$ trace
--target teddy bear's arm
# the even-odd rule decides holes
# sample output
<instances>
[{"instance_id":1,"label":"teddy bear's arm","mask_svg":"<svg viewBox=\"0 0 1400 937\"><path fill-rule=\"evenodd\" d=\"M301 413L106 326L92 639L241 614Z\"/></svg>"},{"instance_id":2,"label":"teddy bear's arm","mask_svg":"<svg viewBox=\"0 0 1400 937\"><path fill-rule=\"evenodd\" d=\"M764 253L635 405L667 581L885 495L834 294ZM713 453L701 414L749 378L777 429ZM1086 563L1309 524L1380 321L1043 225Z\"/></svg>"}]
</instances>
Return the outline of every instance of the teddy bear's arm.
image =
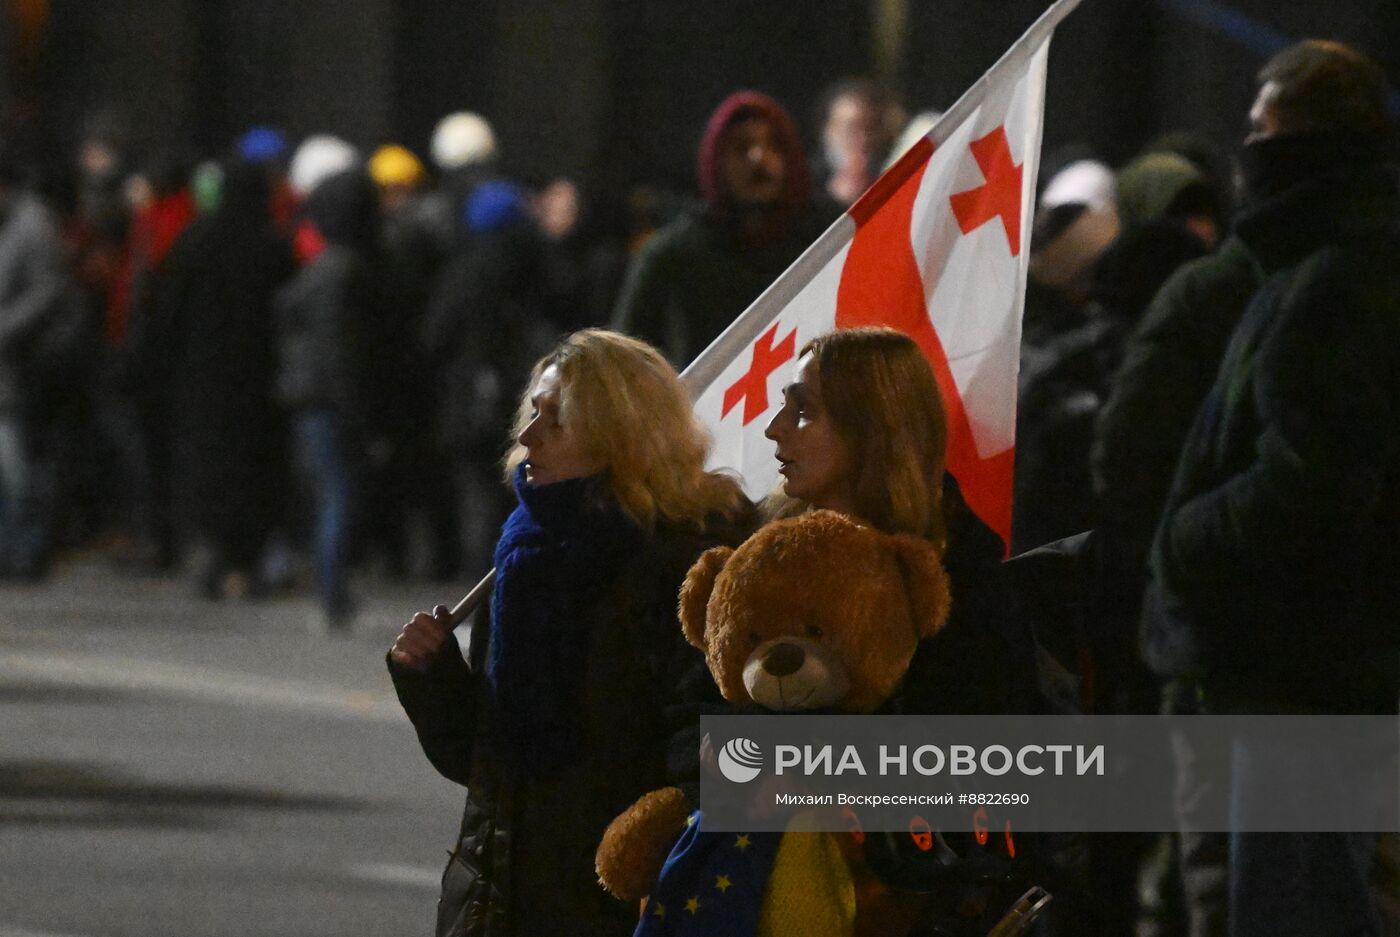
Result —
<instances>
[{"instance_id":1,"label":"teddy bear's arm","mask_svg":"<svg viewBox=\"0 0 1400 937\"><path fill-rule=\"evenodd\" d=\"M613 821L605 832L596 854L596 869L602 887L623 901L636 902L647 896L656 882L668 854L685 825L690 809L685 796L679 788L671 787L647 793Z\"/></svg>"}]
</instances>

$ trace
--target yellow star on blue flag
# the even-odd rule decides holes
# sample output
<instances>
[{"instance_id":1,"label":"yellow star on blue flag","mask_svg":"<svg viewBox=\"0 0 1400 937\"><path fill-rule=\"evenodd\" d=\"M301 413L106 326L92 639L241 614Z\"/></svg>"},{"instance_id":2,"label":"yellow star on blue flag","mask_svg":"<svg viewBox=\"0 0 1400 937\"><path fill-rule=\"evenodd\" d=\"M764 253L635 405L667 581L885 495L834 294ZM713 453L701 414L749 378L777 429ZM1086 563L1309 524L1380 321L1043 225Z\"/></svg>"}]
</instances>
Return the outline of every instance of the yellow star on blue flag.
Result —
<instances>
[{"instance_id":1,"label":"yellow star on blue flag","mask_svg":"<svg viewBox=\"0 0 1400 937\"><path fill-rule=\"evenodd\" d=\"M753 934L757 927L760 908L782 833L748 834L705 832L702 814L693 812L667 859L650 899L658 907L684 908L687 914L645 914L634 932L634 937L712 937L717 933Z\"/></svg>"}]
</instances>

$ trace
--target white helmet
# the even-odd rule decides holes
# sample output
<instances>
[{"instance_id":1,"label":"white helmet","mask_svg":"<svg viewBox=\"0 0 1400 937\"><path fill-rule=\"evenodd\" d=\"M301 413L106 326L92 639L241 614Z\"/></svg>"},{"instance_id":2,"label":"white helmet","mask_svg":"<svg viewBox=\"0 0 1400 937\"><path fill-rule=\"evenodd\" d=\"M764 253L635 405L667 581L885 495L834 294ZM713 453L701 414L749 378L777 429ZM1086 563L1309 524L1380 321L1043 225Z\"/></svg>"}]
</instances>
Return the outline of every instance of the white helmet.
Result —
<instances>
[{"instance_id":1,"label":"white helmet","mask_svg":"<svg viewBox=\"0 0 1400 937\"><path fill-rule=\"evenodd\" d=\"M496 153L495 135L489 123L479 115L472 112L463 111L450 114L440 120L434 131L431 142L431 157L440 170L452 170L490 160Z\"/></svg>"},{"instance_id":2,"label":"white helmet","mask_svg":"<svg viewBox=\"0 0 1400 937\"><path fill-rule=\"evenodd\" d=\"M306 139L297 149L291 161L288 172L288 182L293 191L301 198L306 198L326 178L354 167L360 163L360 155L354 146L339 138L329 135L315 135Z\"/></svg>"}]
</instances>

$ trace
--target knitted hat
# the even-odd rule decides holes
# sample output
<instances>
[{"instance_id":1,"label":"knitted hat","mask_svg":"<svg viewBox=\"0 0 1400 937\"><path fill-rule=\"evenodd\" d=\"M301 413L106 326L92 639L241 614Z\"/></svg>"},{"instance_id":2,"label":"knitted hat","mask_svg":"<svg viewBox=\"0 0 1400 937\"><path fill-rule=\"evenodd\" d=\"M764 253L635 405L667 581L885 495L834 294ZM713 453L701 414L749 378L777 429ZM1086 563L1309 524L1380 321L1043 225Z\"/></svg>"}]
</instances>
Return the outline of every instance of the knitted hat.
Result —
<instances>
[{"instance_id":1,"label":"knitted hat","mask_svg":"<svg viewBox=\"0 0 1400 937\"><path fill-rule=\"evenodd\" d=\"M425 176L425 170L423 165L414 154L404 147L390 144L380 147L372 156L368 165L370 175L374 182L381 187L396 186L415 186L422 182Z\"/></svg>"},{"instance_id":2,"label":"knitted hat","mask_svg":"<svg viewBox=\"0 0 1400 937\"><path fill-rule=\"evenodd\" d=\"M1149 221L1166 213L1182 192L1194 185L1205 185L1205 178L1201 171L1187 159L1175 153L1159 152L1144 155L1133 160L1119 172L1117 184L1119 212L1125 226Z\"/></svg>"},{"instance_id":3,"label":"knitted hat","mask_svg":"<svg viewBox=\"0 0 1400 937\"><path fill-rule=\"evenodd\" d=\"M526 220L528 216L527 200L524 192L512 183L502 180L491 180L478 185L464 205L464 221L469 230L476 233L487 233L499 230Z\"/></svg>"},{"instance_id":4,"label":"knitted hat","mask_svg":"<svg viewBox=\"0 0 1400 937\"><path fill-rule=\"evenodd\" d=\"M315 135L305 140L297 149L291 161L288 176L289 185L299 197L305 198L327 177L354 167L360 160L359 152L348 142L330 135Z\"/></svg>"},{"instance_id":5,"label":"knitted hat","mask_svg":"<svg viewBox=\"0 0 1400 937\"><path fill-rule=\"evenodd\" d=\"M495 135L489 123L479 115L471 112L464 111L447 115L436 125L431 142L431 154L434 165L443 170L453 170L492 159L496 153Z\"/></svg>"}]
</instances>

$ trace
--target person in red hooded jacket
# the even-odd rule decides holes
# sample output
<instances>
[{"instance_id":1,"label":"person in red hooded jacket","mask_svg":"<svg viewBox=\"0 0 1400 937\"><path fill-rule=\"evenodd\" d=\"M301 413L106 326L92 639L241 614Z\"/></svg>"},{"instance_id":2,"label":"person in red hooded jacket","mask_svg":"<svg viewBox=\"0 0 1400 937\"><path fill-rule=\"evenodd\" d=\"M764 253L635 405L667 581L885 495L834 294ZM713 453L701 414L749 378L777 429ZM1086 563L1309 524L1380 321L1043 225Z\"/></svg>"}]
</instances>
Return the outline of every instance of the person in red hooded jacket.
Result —
<instances>
[{"instance_id":1,"label":"person in red hooded jacket","mask_svg":"<svg viewBox=\"0 0 1400 937\"><path fill-rule=\"evenodd\" d=\"M752 91L739 91L726 98L708 120L698 154L698 184L704 200L701 210L684 214L650 239L630 265L611 325L658 347L679 368L689 363L790 265L836 216L838 207L814 203L809 169L797 127L789 114L771 97Z\"/></svg>"}]
</instances>

